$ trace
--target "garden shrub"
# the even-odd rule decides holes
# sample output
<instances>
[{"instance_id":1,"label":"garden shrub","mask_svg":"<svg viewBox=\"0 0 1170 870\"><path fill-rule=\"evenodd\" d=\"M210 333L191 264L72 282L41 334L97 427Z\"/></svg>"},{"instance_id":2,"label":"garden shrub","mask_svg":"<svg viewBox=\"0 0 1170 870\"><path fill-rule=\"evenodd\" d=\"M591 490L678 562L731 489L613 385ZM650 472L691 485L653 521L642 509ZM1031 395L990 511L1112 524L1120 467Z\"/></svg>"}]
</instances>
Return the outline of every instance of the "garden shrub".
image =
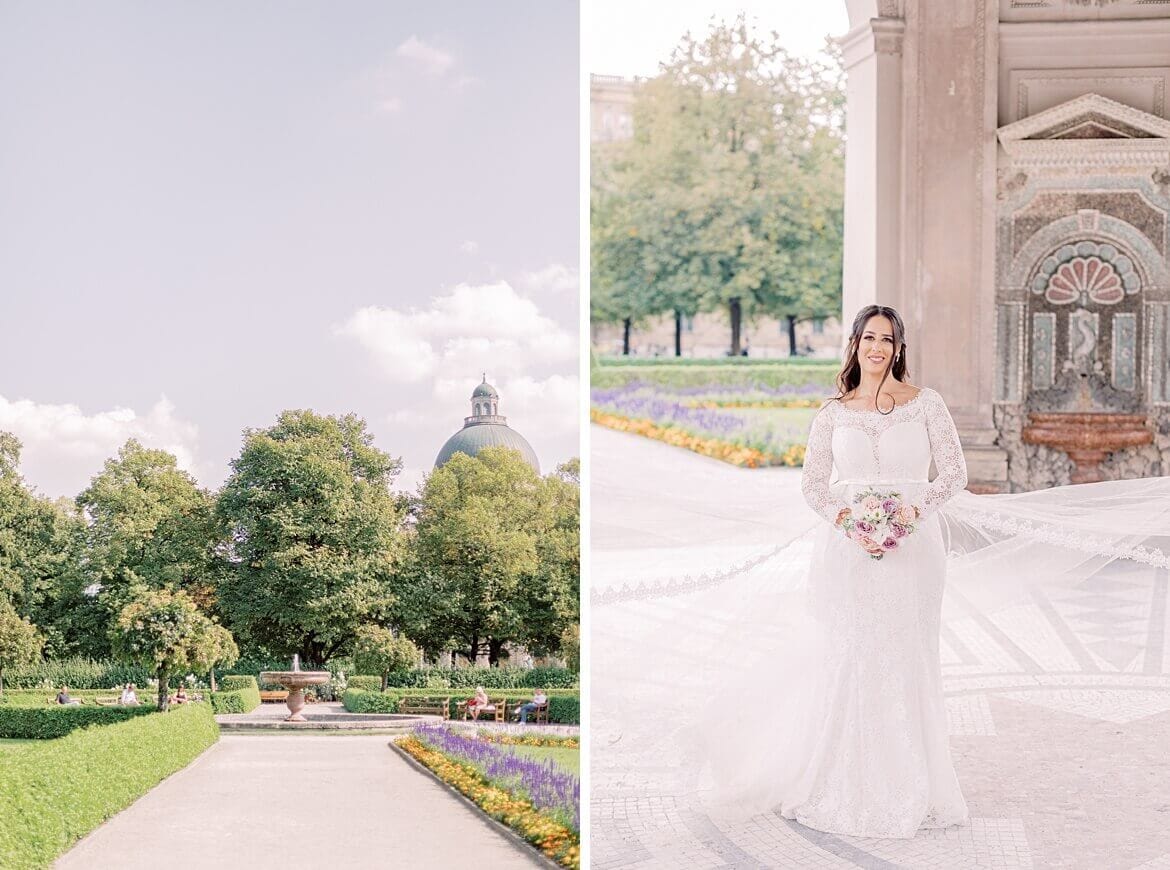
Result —
<instances>
[{"instance_id":1,"label":"garden shrub","mask_svg":"<svg viewBox=\"0 0 1170 870\"><path fill-rule=\"evenodd\" d=\"M372 692L377 692L381 691L382 680L381 676L360 675L355 675L347 678L347 689L354 690Z\"/></svg>"},{"instance_id":2,"label":"garden shrub","mask_svg":"<svg viewBox=\"0 0 1170 870\"><path fill-rule=\"evenodd\" d=\"M129 805L169 775L186 766L218 739L218 729L208 704L192 704L174 708L166 714L136 715L115 724L80 729L51 742L22 746L20 751L0 754L0 868L45 867L87 833Z\"/></svg>"},{"instance_id":3,"label":"garden shrub","mask_svg":"<svg viewBox=\"0 0 1170 870\"><path fill-rule=\"evenodd\" d=\"M260 694L254 678L248 677L251 681L251 685L236 690L211 693L210 698L214 714L249 713L261 704Z\"/></svg>"},{"instance_id":4,"label":"garden shrub","mask_svg":"<svg viewBox=\"0 0 1170 870\"><path fill-rule=\"evenodd\" d=\"M383 693L375 691L365 691L351 688L346 691L343 702L346 710L353 713L397 713L400 695L395 693Z\"/></svg>"},{"instance_id":5,"label":"garden shrub","mask_svg":"<svg viewBox=\"0 0 1170 870\"><path fill-rule=\"evenodd\" d=\"M388 686L395 688L426 689L473 689L480 684L490 691L494 689L543 688L573 688L579 684L578 674L565 668L531 668L513 667L469 668L425 668L392 672L388 676ZM350 677L351 688L355 679L374 679L363 677ZM378 677L377 684L369 690L380 689L381 683Z\"/></svg>"},{"instance_id":6,"label":"garden shrub","mask_svg":"<svg viewBox=\"0 0 1170 870\"><path fill-rule=\"evenodd\" d=\"M768 389L814 384L825 388L825 396L832 395L834 380L840 368L840 361L830 360L801 361L795 362L771 360L745 364L704 362L708 364L603 365L593 371L590 382L591 388L604 389L622 387L636 383L669 388L703 387L708 386L758 387Z\"/></svg>"},{"instance_id":7,"label":"garden shrub","mask_svg":"<svg viewBox=\"0 0 1170 870\"><path fill-rule=\"evenodd\" d=\"M464 693L415 689L395 689L385 693L350 689L346 692L344 702L347 711L357 713L394 713L398 711L398 701L403 696L416 697L449 698L449 711L452 719L461 714L458 708L459 701L468 700ZM549 689L549 722L563 724L580 724L580 705L579 694L576 690ZM519 691L488 691L491 698L502 698L509 704L509 717L512 703L526 702L532 698L531 692Z\"/></svg>"},{"instance_id":8,"label":"garden shrub","mask_svg":"<svg viewBox=\"0 0 1170 870\"><path fill-rule=\"evenodd\" d=\"M217 686L219 692L233 692L248 689L259 689L256 676L244 674L230 674L217 678Z\"/></svg>"},{"instance_id":9,"label":"garden shrub","mask_svg":"<svg viewBox=\"0 0 1170 870\"><path fill-rule=\"evenodd\" d=\"M137 716L155 712L156 708L150 705L134 707L64 706L42 706L37 707L31 706L0 706L0 738L37 739L52 739L62 737L78 729L96 725L110 725Z\"/></svg>"},{"instance_id":10,"label":"garden shrub","mask_svg":"<svg viewBox=\"0 0 1170 870\"><path fill-rule=\"evenodd\" d=\"M140 688L156 675L150 668L113 661L75 657L67 659L40 662L28 667L6 670L4 676L5 690L11 689L54 688L67 684L72 689L110 689L115 686L120 687L127 683L136 683Z\"/></svg>"}]
</instances>

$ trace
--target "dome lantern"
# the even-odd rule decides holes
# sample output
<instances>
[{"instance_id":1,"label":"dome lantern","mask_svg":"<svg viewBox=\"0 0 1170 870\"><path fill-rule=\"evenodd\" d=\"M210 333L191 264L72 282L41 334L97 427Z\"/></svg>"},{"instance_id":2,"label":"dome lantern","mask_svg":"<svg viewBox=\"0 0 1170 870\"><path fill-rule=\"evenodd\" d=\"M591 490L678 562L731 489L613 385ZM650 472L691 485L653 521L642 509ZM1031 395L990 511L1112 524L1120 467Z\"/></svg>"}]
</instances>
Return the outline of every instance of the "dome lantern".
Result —
<instances>
[{"instance_id":1,"label":"dome lantern","mask_svg":"<svg viewBox=\"0 0 1170 870\"><path fill-rule=\"evenodd\" d=\"M464 419L464 427L450 437L440 450L435 462L436 469L444 464L456 453L461 452L474 457L483 447L500 446L516 450L539 475L539 462L535 452L525 438L507 425L506 417L499 414L499 395L493 386L487 383L485 373L481 382L474 390L471 397L472 414Z\"/></svg>"}]
</instances>

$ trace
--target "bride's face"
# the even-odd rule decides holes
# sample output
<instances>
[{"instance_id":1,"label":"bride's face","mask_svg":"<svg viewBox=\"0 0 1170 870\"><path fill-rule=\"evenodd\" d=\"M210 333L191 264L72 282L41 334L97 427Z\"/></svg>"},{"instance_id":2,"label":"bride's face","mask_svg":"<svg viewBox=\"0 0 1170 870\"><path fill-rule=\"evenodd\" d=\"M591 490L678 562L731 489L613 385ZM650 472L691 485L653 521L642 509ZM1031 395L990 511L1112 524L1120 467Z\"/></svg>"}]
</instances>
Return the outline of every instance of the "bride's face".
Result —
<instances>
[{"instance_id":1,"label":"bride's face","mask_svg":"<svg viewBox=\"0 0 1170 870\"><path fill-rule=\"evenodd\" d=\"M886 316L875 315L867 320L862 332L857 351L859 363L863 372L880 378L891 364L899 348L895 344L893 323Z\"/></svg>"}]
</instances>

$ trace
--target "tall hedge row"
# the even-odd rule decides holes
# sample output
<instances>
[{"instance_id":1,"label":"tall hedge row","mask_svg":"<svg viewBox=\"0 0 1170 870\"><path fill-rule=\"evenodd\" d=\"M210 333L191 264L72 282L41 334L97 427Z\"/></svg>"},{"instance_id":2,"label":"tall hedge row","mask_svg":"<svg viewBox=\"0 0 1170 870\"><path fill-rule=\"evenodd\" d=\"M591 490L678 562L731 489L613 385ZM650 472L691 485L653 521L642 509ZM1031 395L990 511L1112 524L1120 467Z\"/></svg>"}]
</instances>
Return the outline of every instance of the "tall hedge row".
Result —
<instances>
[{"instance_id":1,"label":"tall hedge row","mask_svg":"<svg viewBox=\"0 0 1170 870\"><path fill-rule=\"evenodd\" d=\"M62 737L78 729L94 725L107 725L122 722L130 718L151 713L156 709L150 706L127 707L73 706L30 706L0 705L0 738L31 739L52 739Z\"/></svg>"},{"instance_id":2,"label":"tall hedge row","mask_svg":"<svg viewBox=\"0 0 1170 870\"><path fill-rule=\"evenodd\" d=\"M498 667L494 668L425 668L393 672L388 675L388 688L437 689L473 689L482 684L486 689L559 688L576 688L580 682L576 672L563 668L540 668ZM371 691L381 690L381 676L355 675L347 678L348 687Z\"/></svg>"},{"instance_id":3,"label":"tall hedge row","mask_svg":"<svg viewBox=\"0 0 1170 870\"><path fill-rule=\"evenodd\" d=\"M218 714L249 713L261 704L261 699L256 678L248 675L230 675L222 678L218 683L222 691L211 693L210 697L214 713Z\"/></svg>"},{"instance_id":4,"label":"tall hedge row","mask_svg":"<svg viewBox=\"0 0 1170 870\"><path fill-rule=\"evenodd\" d=\"M194 704L173 708L170 712L136 715L115 724L79 729L55 740L22 745L0 753L0 867L17 869L46 867L80 838L130 804L163 779L186 766L218 739L218 729L208 704Z\"/></svg>"}]
</instances>

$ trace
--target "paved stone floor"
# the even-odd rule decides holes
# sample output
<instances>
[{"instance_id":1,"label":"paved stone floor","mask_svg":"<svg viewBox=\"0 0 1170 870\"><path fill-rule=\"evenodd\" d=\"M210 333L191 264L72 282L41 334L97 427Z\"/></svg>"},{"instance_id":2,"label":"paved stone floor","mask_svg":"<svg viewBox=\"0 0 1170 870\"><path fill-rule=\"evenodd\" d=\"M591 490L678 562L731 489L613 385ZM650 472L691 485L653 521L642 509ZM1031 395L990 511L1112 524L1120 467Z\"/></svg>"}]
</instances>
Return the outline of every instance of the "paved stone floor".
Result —
<instances>
[{"instance_id":1,"label":"paved stone floor","mask_svg":"<svg viewBox=\"0 0 1170 870\"><path fill-rule=\"evenodd\" d=\"M177 870L248 868L441 868L473 865L488 868L527 868L545 866L530 848L502 835L484 817L389 748L387 736L299 734L226 735L188 767L178 772L79 842L55 864L58 870L131 870L162 867Z\"/></svg>"},{"instance_id":2,"label":"paved stone floor","mask_svg":"<svg viewBox=\"0 0 1170 870\"><path fill-rule=\"evenodd\" d=\"M965 826L921 834L912 840L871 840L824 834L770 814L731 826L680 807L668 796L631 797L618 786L621 772L607 769L602 752L592 754L591 867L598 868L824 867L829 868L1080 868L1094 870L1170 868L1170 657L1167 571L1124 563L1073 588L1049 590L1018 606L985 615L950 591L942 640L942 662L955 763L973 819ZM639 537L638 525L667 520L678 540L701 539L704 521L688 504L732 505L743 488L743 473L690 453L593 427L592 468L605 470L605 486L592 490L594 548L602 565L614 566ZM767 478L773 502L754 506L779 518L799 502L799 471L772 471ZM650 517L636 505L653 491L661 508ZM686 502L677 511L670 487L686 487ZM648 490L643 468L658 475Z\"/></svg>"}]
</instances>

